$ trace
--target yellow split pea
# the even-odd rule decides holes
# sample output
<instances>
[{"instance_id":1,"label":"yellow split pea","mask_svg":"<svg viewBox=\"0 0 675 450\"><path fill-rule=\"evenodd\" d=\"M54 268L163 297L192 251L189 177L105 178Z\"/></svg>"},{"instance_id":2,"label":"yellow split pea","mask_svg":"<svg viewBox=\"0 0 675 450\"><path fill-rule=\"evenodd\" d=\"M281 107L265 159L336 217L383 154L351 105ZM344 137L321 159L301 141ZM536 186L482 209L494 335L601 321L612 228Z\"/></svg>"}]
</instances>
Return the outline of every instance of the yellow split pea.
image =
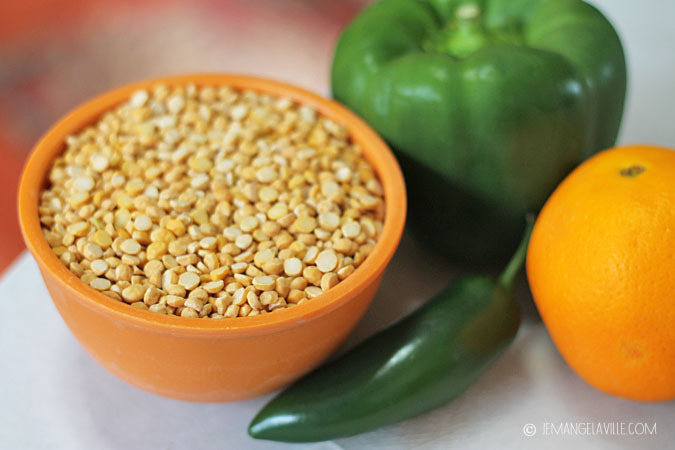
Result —
<instances>
[{"instance_id":1,"label":"yellow split pea","mask_svg":"<svg viewBox=\"0 0 675 450\"><path fill-rule=\"evenodd\" d=\"M50 186L41 193L40 212L45 238L65 265L91 287L131 306L153 312L191 318L255 316L294 306L316 297L351 275L371 252L381 232L384 215L382 188L374 171L344 128L309 108L286 99L227 87L159 86L135 92L127 102L104 115L99 122L66 139L66 150L55 162L49 176Z\"/></svg>"}]
</instances>

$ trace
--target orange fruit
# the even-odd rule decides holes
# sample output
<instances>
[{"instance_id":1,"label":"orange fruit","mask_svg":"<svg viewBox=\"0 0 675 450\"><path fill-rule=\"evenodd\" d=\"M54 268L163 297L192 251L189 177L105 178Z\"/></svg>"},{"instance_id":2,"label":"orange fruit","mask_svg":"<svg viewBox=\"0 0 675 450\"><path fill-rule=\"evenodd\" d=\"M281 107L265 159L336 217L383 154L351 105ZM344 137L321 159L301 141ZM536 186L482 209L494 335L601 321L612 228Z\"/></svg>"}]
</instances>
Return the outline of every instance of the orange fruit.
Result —
<instances>
[{"instance_id":1,"label":"orange fruit","mask_svg":"<svg viewBox=\"0 0 675 450\"><path fill-rule=\"evenodd\" d=\"M609 394L641 401L659 401L675 399L675 151L651 146L631 146L608 150L596 155L581 165L562 182L548 200L536 221L527 254L527 276L538 310L557 348L573 370L591 385Z\"/></svg>"}]
</instances>

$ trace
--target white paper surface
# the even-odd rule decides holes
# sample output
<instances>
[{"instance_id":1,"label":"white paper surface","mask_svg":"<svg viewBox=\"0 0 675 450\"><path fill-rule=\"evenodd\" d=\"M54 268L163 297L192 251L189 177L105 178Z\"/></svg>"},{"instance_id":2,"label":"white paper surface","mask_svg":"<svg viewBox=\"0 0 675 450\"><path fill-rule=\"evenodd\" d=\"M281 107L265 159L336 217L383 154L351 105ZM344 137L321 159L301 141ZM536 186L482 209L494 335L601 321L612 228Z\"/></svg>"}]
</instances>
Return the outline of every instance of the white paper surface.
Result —
<instances>
[{"instance_id":1,"label":"white paper surface","mask_svg":"<svg viewBox=\"0 0 675 450\"><path fill-rule=\"evenodd\" d=\"M525 318L517 340L504 357L475 385L457 400L442 408L417 418L373 432L329 443L300 446L256 441L246 435L246 425L269 397L229 404L198 404L165 399L131 387L107 372L86 353L69 332L50 300L31 256L25 252L0 280L0 378L0 449L88 450L93 449L283 449L287 448L328 449L439 449L452 447L465 449L506 448L567 448L573 444L580 449L617 447L668 448L675 435L670 427L675 421L675 404L643 404L617 399L598 392L576 377L558 355L525 292L519 294ZM415 307L442 286L442 281L452 276L449 269L423 252L406 235L372 307L349 341L355 342ZM636 421L656 424L657 435L648 436L524 437L522 427L531 422L542 432L544 422L601 422Z\"/></svg>"},{"instance_id":2,"label":"white paper surface","mask_svg":"<svg viewBox=\"0 0 675 450\"><path fill-rule=\"evenodd\" d=\"M564 363L551 342L522 286L519 296L524 313L524 322L516 342L476 385L451 404L420 417L380 430L331 443L298 446L256 441L246 437L246 425L267 398L231 404L194 404L160 398L127 385L97 365L73 338L53 306L31 257L24 253L0 280L0 449L96 450L101 449L322 449L404 449L571 448L580 449L626 448L657 449L674 448L675 403L647 404L631 402L607 396L586 385ZM649 143L675 147L675 92L674 85L675 3L671 0L598 0L594 2L612 19L623 39L629 63L630 86L620 143ZM445 284L454 273L405 237L373 304L349 342L355 342L411 310ZM656 424L656 435L640 436L560 436L544 435L544 421L559 426L560 422L614 423L623 421ZM526 437L522 429L532 423L538 430L534 437Z\"/></svg>"}]
</instances>

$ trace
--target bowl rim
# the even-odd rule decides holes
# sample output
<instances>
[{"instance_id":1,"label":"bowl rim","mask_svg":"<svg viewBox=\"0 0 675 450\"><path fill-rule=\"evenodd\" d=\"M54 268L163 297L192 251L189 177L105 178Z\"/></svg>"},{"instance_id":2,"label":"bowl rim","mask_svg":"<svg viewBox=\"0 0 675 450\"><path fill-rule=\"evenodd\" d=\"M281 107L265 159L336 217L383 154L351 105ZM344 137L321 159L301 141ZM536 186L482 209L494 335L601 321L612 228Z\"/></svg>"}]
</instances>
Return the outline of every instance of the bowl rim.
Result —
<instances>
[{"instance_id":1,"label":"bowl rim","mask_svg":"<svg viewBox=\"0 0 675 450\"><path fill-rule=\"evenodd\" d=\"M21 231L28 249L38 263L40 270L54 277L70 293L69 299L116 320L154 332L196 336L265 334L300 325L337 309L369 286L372 281L381 275L396 250L403 231L406 213L406 193L402 172L393 154L384 141L358 116L337 102L306 90L286 83L253 76L221 73L205 73L157 77L135 82L110 90L79 105L64 116L44 134L32 150L21 175L18 196L18 211ZM384 189L385 217L382 232L372 252L352 274L334 287L300 306L258 316L216 319L186 318L159 314L136 308L107 296L85 284L63 264L53 251L43 235L38 212L39 198L54 158L63 151L65 138L96 122L103 114L126 100L138 89L145 89L160 83L170 86L191 84L198 85L228 86L242 90L251 90L278 97L287 97L296 102L314 107L319 113L345 126L353 140L362 147L365 156L378 175Z\"/></svg>"}]
</instances>

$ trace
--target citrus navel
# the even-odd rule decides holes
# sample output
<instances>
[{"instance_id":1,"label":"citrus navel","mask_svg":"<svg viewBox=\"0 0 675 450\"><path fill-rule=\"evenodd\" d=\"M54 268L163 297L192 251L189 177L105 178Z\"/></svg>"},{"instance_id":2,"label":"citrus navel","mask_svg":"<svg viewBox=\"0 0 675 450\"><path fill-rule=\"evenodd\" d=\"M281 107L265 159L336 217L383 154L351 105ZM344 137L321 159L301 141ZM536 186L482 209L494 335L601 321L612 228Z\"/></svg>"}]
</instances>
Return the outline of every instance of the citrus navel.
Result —
<instances>
[{"instance_id":1,"label":"citrus navel","mask_svg":"<svg viewBox=\"0 0 675 450\"><path fill-rule=\"evenodd\" d=\"M569 365L585 380L598 389L617 396L642 401L661 401L675 398L675 151L651 146L632 146L612 149L598 154L581 165L562 182L548 200L537 219L528 250L527 271L530 287L541 316L555 344Z\"/></svg>"}]
</instances>

